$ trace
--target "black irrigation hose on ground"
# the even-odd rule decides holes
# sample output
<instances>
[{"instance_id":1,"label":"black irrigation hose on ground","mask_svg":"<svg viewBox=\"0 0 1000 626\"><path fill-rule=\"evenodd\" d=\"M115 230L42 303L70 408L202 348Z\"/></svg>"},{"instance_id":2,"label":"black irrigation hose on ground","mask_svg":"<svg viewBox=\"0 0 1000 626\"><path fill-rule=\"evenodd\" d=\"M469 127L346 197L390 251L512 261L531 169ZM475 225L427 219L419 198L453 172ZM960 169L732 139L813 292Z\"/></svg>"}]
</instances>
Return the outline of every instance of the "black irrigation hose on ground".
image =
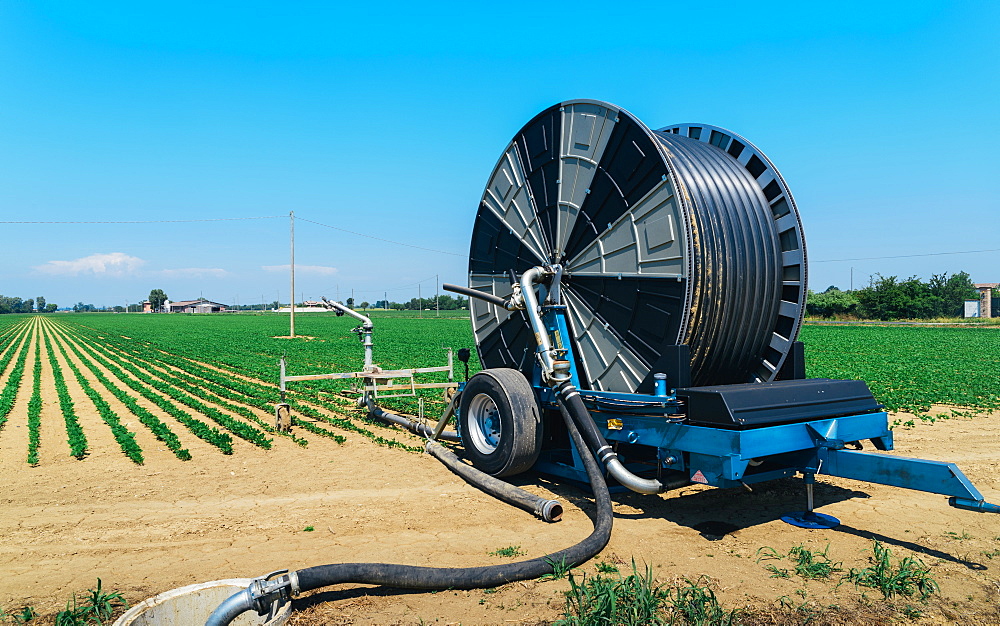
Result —
<instances>
[{"instance_id":1,"label":"black irrigation hose on ground","mask_svg":"<svg viewBox=\"0 0 1000 626\"><path fill-rule=\"evenodd\" d=\"M613 510L608 488L598 463L590 453L577 427L591 418L585 411L581 416L573 407L567 407L560 402L560 410L574 445L580 452L595 500L596 508L593 533L574 546L540 557L511 564L464 568L440 568L378 563L356 563L321 565L283 574L271 581L266 577L254 580L250 586L227 599L209 617L206 626L227 626L240 614L253 610L264 616L275 601L286 601L293 595L341 583L373 584L412 589L463 589L490 588L517 581L537 578L554 572L557 566L561 569L580 565L599 553L609 542L613 523Z\"/></svg>"},{"instance_id":2,"label":"black irrigation hose on ground","mask_svg":"<svg viewBox=\"0 0 1000 626\"><path fill-rule=\"evenodd\" d=\"M451 450L432 440L428 440L425 448L427 452L439 460L450 470L489 495L529 512L548 522L559 521L564 510L558 501L542 498L483 472L462 462Z\"/></svg>"}]
</instances>

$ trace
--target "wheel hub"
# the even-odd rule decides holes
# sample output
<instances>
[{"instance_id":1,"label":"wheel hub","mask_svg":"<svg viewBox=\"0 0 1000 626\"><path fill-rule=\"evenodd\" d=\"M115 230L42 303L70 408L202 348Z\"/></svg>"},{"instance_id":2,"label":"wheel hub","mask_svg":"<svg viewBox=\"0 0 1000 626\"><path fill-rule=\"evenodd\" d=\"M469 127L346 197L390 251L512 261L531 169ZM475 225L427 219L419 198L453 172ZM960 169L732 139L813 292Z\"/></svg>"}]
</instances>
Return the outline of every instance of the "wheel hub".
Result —
<instances>
[{"instance_id":1,"label":"wheel hub","mask_svg":"<svg viewBox=\"0 0 1000 626\"><path fill-rule=\"evenodd\" d=\"M473 419L471 422L473 426L470 433L472 442L481 453L488 454L496 450L499 444L501 436L501 427L498 408L492 398L486 394L478 394L472 401L470 405Z\"/></svg>"}]
</instances>

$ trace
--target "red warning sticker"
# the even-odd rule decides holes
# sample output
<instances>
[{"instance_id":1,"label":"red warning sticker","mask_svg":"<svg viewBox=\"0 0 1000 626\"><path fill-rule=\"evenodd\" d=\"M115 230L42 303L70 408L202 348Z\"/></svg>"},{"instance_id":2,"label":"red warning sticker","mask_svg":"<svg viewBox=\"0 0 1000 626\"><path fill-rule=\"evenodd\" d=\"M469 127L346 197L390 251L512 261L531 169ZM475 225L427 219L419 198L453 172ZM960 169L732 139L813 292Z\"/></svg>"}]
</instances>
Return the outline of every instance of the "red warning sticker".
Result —
<instances>
[{"instance_id":1,"label":"red warning sticker","mask_svg":"<svg viewBox=\"0 0 1000 626\"><path fill-rule=\"evenodd\" d=\"M691 477L691 481L704 484L708 484L708 481L700 469Z\"/></svg>"}]
</instances>

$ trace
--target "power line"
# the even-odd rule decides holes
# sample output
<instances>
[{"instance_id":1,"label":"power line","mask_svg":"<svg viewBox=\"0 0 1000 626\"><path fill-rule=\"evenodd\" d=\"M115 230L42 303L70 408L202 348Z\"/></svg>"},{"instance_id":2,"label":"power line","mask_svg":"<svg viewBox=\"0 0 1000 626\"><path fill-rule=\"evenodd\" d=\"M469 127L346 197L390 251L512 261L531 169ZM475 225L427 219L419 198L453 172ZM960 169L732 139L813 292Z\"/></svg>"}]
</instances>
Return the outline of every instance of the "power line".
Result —
<instances>
[{"instance_id":1,"label":"power line","mask_svg":"<svg viewBox=\"0 0 1000 626\"><path fill-rule=\"evenodd\" d=\"M287 218L287 215L277 215L275 216L259 216L245 217L223 218L189 219L169 220L142 220L120 221L0 221L0 224L111 224L143 224L176 223L211 222L228 221L253 220L283 218Z\"/></svg>"},{"instance_id":2,"label":"power line","mask_svg":"<svg viewBox=\"0 0 1000 626\"><path fill-rule=\"evenodd\" d=\"M839 259L810 260L810 263L841 262L851 261L870 260L922 257L948 255L994 252L1000 251L1000 249L986 249L982 250L949 252L926 253L918 254L902 255L870 257Z\"/></svg>"},{"instance_id":3,"label":"power line","mask_svg":"<svg viewBox=\"0 0 1000 626\"><path fill-rule=\"evenodd\" d=\"M356 290L357 293L382 293L390 291L398 291L409 290L416 286L420 285L424 282L428 282L436 278L432 276L422 280L404 285L390 288L363 290ZM324 291L330 291L329 287Z\"/></svg>"},{"instance_id":4,"label":"power line","mask_svg":"<svg viewBox=\"0 0 1000 626\"><path fill-rule=\"evenodd\" d=\"M299 217L299 220L325 227L359 236L368 238L384 242L432 252L456 256L465 257L466 255L457 253L429 248L406 243L387 239L350 230L330 225Z\"/></svg>"},{"instance_id":5,"label":"power line","mask_svg":"<svg viewBox=\"0 0 1000 626\"><path fill-rule=\"evenodd\" d=\"M271 216L263 216L224 218L189 219L167 220L103 220L51 221L37 220L33 221L0 221L0 224L18 224L22 225L35 224L51 225L68 224L145 224L178 223L213 222L286 218L288 215L273 215ZM387 243L448 255L464 257L464 254L430 248L379 237L299 217L298 220L311 223L320 226Z\"/></svg>"}]
</instances>

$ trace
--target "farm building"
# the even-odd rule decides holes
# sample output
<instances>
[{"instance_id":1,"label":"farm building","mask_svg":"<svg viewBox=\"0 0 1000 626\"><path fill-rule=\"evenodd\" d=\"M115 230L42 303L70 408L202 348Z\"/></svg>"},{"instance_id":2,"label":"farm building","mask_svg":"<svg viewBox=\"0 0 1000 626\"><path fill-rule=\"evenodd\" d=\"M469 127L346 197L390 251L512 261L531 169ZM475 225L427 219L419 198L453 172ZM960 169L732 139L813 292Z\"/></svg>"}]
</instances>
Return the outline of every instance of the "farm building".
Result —
<instances>
[{"instance_id":1,"label":"farm building","mask_svg":"<svg viewBox=\"0 0 1000 626\"><path fill-rule=\"evenodd\" d=\"M227 310L228 305L201 299L196 300L172 302L167 304L168 312L173 313L213 313L225 311Z\"/></svg>"},{"instance_id":2,"label":"farm building","mask_svg":"<svg viewBox=\"0 0 1000 626\"><path fill-rule=\"evenodd\" d=\"M980 317L988 318L993 316L992 311L993 309L994 291L1000 287L1000 283L979 283L974 285L976 289L980 291Z\"/></svg>"}]
</instances>

